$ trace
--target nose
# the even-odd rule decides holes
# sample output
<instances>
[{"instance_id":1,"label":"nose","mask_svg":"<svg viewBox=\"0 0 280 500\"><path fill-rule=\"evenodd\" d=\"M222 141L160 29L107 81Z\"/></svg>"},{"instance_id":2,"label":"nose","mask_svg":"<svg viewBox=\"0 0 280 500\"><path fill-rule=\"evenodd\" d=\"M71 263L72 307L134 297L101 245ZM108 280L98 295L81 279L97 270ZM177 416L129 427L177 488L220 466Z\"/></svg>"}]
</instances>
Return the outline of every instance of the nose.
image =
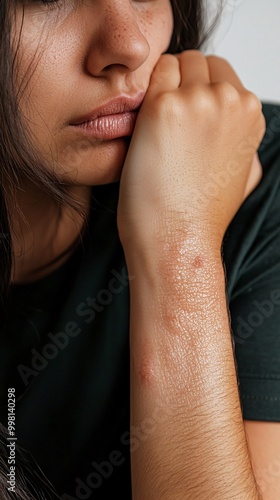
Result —
<instances>
[{"instance_id":1,"label":"nose","mask_svg":"<svg viewBox=\"0 0 280 500\"><path fill-rule=\"evenodd\" d=\"M149 43L140 29L139 14L130 0L101 0L99 6L98 15L99 21L98 26L93 35L90 46L87 59L87 71L94 76L104 76L117 69L125 73L135 71L145 62L149 55L150 51ZM97 10L99 5L96 5Z\"/></svg>"}]
</instances>

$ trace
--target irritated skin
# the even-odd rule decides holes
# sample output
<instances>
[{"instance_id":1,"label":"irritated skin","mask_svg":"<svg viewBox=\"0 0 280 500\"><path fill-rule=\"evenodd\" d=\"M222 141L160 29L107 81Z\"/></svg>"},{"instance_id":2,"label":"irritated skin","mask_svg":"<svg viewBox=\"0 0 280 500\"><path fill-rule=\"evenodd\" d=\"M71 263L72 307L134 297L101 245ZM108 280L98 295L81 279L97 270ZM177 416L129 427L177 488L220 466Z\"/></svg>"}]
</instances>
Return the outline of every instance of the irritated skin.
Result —
<instances>
[{"instance_id":1,"label":"irritated skin","mask_svg":"<svg viewBox=\"0 0 280 500\"><path fill-rule=\"evenodd\" d=\"M187 236L183 254L174 246L164 260L153 257L153 266L146 269L141 259L131 259L129 268L135 279L131 281L131 424L133 429L138 429L138 443L131 452L133 495L133 500L177 500L224 499L249 500L260 499L252 469L246 441L239 399L225 295L224 273L218 249L205 248L205 240L187 244ZM156 245L151 245L150 250L155 256ZM132 437L137 434L132 430Z\"/></svg>"}]
</instances>

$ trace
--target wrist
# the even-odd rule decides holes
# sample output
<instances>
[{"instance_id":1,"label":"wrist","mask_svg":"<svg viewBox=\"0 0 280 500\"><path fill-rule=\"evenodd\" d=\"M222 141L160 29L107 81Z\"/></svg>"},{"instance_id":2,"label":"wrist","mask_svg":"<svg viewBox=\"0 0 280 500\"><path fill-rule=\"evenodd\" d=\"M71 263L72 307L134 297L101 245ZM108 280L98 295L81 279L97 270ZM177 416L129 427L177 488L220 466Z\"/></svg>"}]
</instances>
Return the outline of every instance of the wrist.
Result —
<instances>
[{"instance_id":1,"label":"wrist","mask_svg":"<svg viewBox=\"0 0 280 500\"><path fill-rule=\"evenodd\" d=\"M152 231L147 230L141 238L136 236L122 241L128 267L131 273L135 273L139 272L142 277L145 276L157 281L168 276L182 278L182 273L186 271L188 273L183 277L188 281L192 281L199 271L204 272L204 280L214 270L224 276L224 272L221 253L222 238L217 235L213 236L209 230L201 225L181 225L176 227L173 223L172 225L166 225L164 230L156 228Z\"/></svg>"}]
</instances>

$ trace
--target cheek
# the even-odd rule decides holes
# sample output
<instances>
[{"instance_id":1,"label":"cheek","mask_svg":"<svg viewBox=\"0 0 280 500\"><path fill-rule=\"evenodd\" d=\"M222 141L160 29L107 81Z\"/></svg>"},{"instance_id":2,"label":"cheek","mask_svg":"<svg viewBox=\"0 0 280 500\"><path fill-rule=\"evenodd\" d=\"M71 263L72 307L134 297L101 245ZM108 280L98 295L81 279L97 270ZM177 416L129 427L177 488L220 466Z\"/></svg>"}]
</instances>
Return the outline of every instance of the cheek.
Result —
<instances>
[{"instance_id":1,"label":"cheek","mask_svg":"<svg viewBox=\"0 0 280 500\"><path fill-rule=\"evenodd\" d=\"M19 90L20 104L22 108L26 107L26 113L33 113L35 108L42 106L47 109L49 104L55 95L59 100L58 91L63 95L63 84L67 75L64 70L67 70L67 61L69 57L69 46L71 46L72 38L71 32L64 34L63 38L60 34L63 23L67 20L68 11L61 13L59 18L54 8L51 12L37 10L31 6L31 2L23 9L18 8L14 31L15 47L17 55L17 72L15 73L16 85Z\"/></svg>"},{"instance_id":2,"label":"cheek","mask_svg":"<svg viewBox=\"0 0 280 500\"><path fill-rule=\"evenodd\" d=\"M171 5L169 1L164 8L160 9L155 12L146 12L143 21L143 34L147 37L150 47L152 53L156 53L158 56L167 50L169 46L172 36L174 23L173 22L173 15Z\"/></svg>"},{"instance_id":3,"label":"cheek","mask_svg":"<svg viewBox=\"0 0 280 500\"><path fill-rule=\"evenodd\" d=\"M67 93L71 87L71 77L72 73L68 63L67 40L63 43L56 37L46 38L44 45L29 43L26 36L22 44L22 53L21 62L18 75L19 82L23 82L22 90L19 94L19 102L22 113L22 118L26 117L29 129L30 127L38 137L42 131L46 139L46 126L54 130L61 125L61 121L60 112L62 108L59 104L68 104L66 99Z\"/></svg>"}]
</instances>

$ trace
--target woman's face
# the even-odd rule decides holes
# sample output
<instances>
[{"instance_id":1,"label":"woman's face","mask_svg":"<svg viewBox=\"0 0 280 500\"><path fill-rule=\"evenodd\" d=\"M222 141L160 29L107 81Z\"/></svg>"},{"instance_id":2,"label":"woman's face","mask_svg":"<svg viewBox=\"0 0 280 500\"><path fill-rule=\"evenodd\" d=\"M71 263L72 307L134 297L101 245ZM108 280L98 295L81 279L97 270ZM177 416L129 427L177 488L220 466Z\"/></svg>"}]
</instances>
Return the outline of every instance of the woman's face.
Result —
<instances>
[{"instance_id":1,"label":"woman's face","mask_svg":"<svg viewBox=\"0 0 280 500\"><path fill-rule=\"evenodd\" d=\"M28 82L21 99L20 104L24 124L31 133L35 145L59 178L71 184L90 185L112 182L119 178L137 113L132 109L140 105L147 89L152 71L160 56L169 46L173 28L172 8L169 0L65 0L51 1L29 0L25 5L22 19L22 5L17 8L16 39L21 29L20 48L18 58L18 85Z\"/></svg>"}]
</instances>

